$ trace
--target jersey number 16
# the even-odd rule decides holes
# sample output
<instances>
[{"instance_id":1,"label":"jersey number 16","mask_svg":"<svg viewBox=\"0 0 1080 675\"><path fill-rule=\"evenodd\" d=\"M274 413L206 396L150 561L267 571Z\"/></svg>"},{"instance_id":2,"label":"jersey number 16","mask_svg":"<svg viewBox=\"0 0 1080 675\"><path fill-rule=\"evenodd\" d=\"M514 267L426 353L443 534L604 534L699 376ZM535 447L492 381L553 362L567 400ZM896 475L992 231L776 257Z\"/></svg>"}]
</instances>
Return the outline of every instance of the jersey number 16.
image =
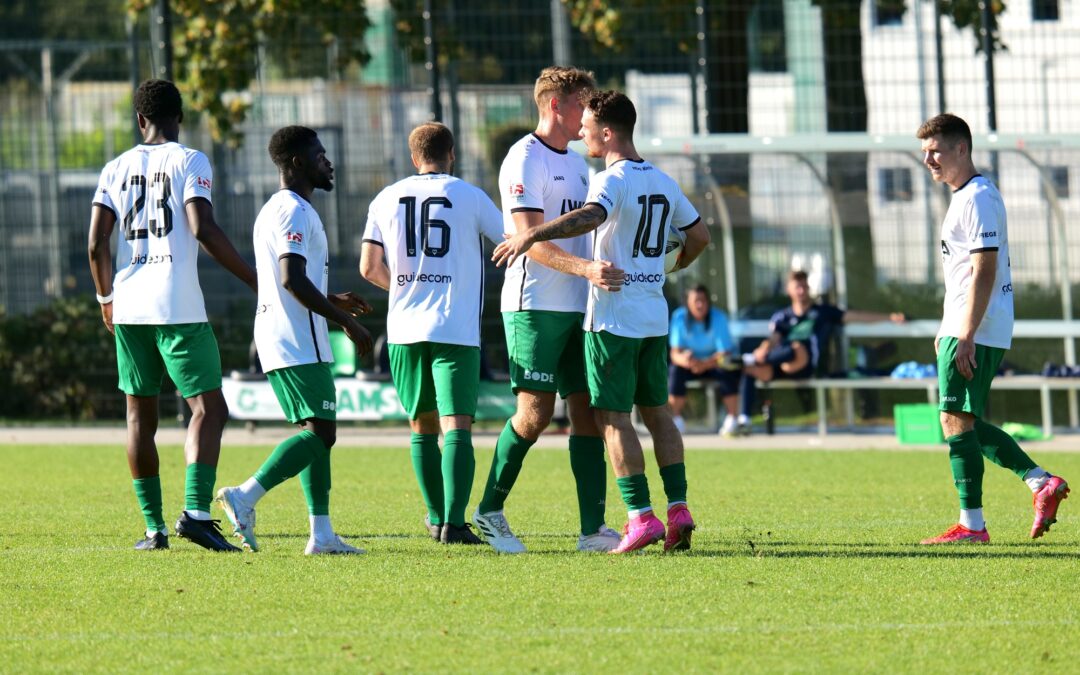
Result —
<instances>
[{"instance_id":1,"label":"jersey number 16","mask_svg":"<svg viewBox=\"0 0 1080 675\"><path fill-rule=\"evenodd\" d=\"M421 206L419 242L425 256L440 258L448 253L450 245L450 227L446 221L430 217L430 206L437 205L446 208L452 208L452 204L447 197L429 197L422 202ZM403 197L398 201L405 206L404 230L405 228L406 256L411 257L418 257L418 248L416 226L416 197ZM432 230L438 230L440 243L437 247L432 245Z\"/></svg>"}]
</instances>

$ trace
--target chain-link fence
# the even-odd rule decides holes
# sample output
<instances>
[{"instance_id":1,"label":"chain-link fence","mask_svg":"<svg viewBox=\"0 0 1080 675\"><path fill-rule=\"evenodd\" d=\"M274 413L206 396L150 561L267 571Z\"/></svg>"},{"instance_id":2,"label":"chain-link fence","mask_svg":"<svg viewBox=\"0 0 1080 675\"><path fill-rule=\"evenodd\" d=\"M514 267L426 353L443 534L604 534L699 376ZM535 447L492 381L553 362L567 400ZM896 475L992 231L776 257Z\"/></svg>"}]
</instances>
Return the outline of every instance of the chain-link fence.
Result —
<instances>
[{"instance_id":1,"label":"chain-link fence","mask_svg":"<svg viewBox=\"0 0 1080 675\"><path fill-rule=\"evenodd\" d=\"M937 228L946 196L930 183L919 164L914 129L943 106L967 119L975 132L1064 139L1059 150L1046 143L1025 156L977 148L976 161L999 179L1007 203L1021 318L1061 318L1061 287L1080 281L1080 238L1061 226L1079 210L1075 175L1080 119L1072 115L1080 69L1080 22L1061 0L1014 1L998 19L999 48L993 53L995 105L990 107L986 64L968 17L936 16L933 2L887 0L815 2L808 0L627 2L450 0L368 0L367 63L336 68L339 45L314 32L289 35L291 49L264 43L251 55L257 66L250 87L225 96L250 105L238 148L213 141L206 115L186 119L180 140L209 154L215 170L215 209L219 221L241 252L250 256L250 225L278 180L264 148L273 129L298 122L317 129L336 167L336 190L315 199L328 231L334 287L365 289L356 272L368 202L382 187L412 172L405 141L410 128L437 113L458 137L458 174L495 194L496 173L506 147L536 124L531 85L539 69L558 61L592 69L601 85L625 89L638 107L637 148L663 162L719 232L722 218L730 223L731 250L714 245L695 271L677 280L706 279L721 305L764 312L793 260L816 272L823 289L835 283L841 260L849 304L869 310L907 302L913 314L938 315ZM26 314L56 298L92 292L85 254L90 200L101 166L136 141L130 104L133 84L161 68L162 53L152 45L148 14L129 20L121 0L5 4L0 41L0 308L9 315ZM210 261L202 260L202 284L229 368L247 364L252 304L246 290ZM739 152L654 153L652 139L709 135L760 144ZM849 132L911 139L908 150L837 149L822 139ZM488 343L502 342L497 308L501 273L490 268L485 316ZM770 139L807 139L799 152L767 152ZM173 16L173 39L182 42L190 27L183 16ZM833 227L842 227L845 253L838 261ZM422 16L425 3L433 8L429 26ZM113 378L106 363L99 375Z\"/></svg>"}]
</instances>

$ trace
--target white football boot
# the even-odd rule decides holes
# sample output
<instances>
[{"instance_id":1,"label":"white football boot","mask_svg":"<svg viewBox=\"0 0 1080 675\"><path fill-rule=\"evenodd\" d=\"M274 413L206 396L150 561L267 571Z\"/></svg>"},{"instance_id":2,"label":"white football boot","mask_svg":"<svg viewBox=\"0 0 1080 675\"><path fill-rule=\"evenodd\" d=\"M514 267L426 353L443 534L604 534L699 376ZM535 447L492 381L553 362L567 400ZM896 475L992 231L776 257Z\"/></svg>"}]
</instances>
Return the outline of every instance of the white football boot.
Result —
<instances>
[{"instance_id":1,"label":"white football boot","mask_svg":"<svg viewBox=\"0 0 1080 675\"><path fill-rule=\"evenodd\" d=\"M324 542L316 541L314 537L310 538L304 551L305 555L334 554L363 554L367 552L363 549L354 547L344 542L336 533L332 539Z\"/></svg>"},{"instance_id":2,"label":"white football boot","mask_svg":"<svg viewBox=\"0 0 1080 675\"><path fill-rule=\"evenodd\" d=\"M494 548L499 553L515 554L524 553L526 549L522 542L514 535L502 511L495 511L483 514L478 510L474 513L473 521L483 536L486 542Z\"/></svg>"},{"instance_id":3,"label":"white football boot","mask_svg":"<svg viewBox=\"0 0 1080 675\"><path fill-rule=\"evenodd\" d=\"M577 550L583 552L609 552L618 547L621 541L622 537L618 532L604 525L602 525L596 533L589 535L580 535L577 544Z\"/></svg>"},{"instance_id":4,"label":"white football boot","mask_svg":"<svg viewBox=\"0 0 1080 675\"><path fill-rule=\"evenodd\" d=\"M222 507L229 521L233 525L234 533L243 540L243 544L253 551L259 551L254 531L256 522L255 508L247 505L241 497L237 487L223 487L218 491L215 499Z\"/></svg>"}]
</instances>

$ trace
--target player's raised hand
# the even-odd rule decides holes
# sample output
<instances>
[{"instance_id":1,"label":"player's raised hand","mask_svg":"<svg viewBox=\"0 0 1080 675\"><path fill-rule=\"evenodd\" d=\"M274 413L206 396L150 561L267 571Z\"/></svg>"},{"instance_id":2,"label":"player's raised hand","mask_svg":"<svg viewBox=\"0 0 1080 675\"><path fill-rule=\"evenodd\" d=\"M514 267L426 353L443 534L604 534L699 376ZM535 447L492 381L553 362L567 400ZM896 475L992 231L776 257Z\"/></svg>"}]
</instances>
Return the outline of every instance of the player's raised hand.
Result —
<instances>
[{"instance_id":1,"label":"player's raised hand","mask_svg":"<svg viewBox=\"0 0 1080 675\"><path fill-rule=\"evenodd\" d=\"M328 295L328 299L337 307L349 313L354 316L361 314L366 314L371 312L373 308L364 298L351 291Z\"/></svg>"},{"instance_id":2,"label":"player's raised hand","mask_svg":"<svg viewBox=\"0 0 1080 675\"><path fill-rule=\"evenodd\" d=\"M599 260L590 262L586 267L586 271L585 278L592 284L604 290L612 292L619 292L625 281L625 274L623 270L614 266L610 261Z\"/></svg>"},{"instance_id":3,"label":"player's raised hand","mask_svg":"<svg viewBox=\"0 0 1080 675\"><path fill-rule=\"evenodd\" d=\"M370 333L354 319L351 319L341 325L343 329L352 342L356 345L359 355L364 355L371 351L373 342Z\"/></svg>"},{"instance_id":4,"label":"player's raised hand","mask_svg":"<svg viewBox=\"0 0 1080 675\"><path fill-rule=\"evenodd\" d=\"M528 231L511 235L504 235L506 240L498 244L495 248L492 257L492 261L498 266L510 266L520 257L525 254L534 243L529 235Z\"/></svg>"}]
</instances>

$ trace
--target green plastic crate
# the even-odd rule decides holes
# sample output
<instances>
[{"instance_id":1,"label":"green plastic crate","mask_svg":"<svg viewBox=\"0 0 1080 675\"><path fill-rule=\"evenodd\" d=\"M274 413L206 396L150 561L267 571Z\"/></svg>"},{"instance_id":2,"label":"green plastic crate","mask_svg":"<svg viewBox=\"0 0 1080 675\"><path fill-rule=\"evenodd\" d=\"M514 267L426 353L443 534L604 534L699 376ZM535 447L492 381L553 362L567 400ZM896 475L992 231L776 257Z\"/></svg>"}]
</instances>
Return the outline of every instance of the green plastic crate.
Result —
<instances>
[{"instance_id":1,"label":"green plastic crate","mask_svg":"<svg viewBox=\"0 0 1080 675\"><path fill-rule=\"evenodd\" d=\"M943 443L944 439L940 424L938 406L930 404L902 404L894 406L894 420L897 439L902 444L934 444Z\"/></svg>"}]
</instances>

